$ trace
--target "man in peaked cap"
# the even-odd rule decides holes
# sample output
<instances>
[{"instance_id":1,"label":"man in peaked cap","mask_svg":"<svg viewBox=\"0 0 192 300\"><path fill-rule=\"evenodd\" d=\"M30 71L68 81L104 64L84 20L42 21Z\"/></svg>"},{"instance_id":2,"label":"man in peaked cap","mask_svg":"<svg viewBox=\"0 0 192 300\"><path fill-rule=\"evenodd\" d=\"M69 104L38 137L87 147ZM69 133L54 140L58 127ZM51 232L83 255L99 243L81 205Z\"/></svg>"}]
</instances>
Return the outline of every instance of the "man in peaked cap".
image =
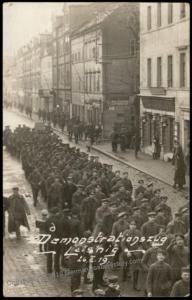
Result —
<instances>
[{"instance_id":1,"label":"man in peaked cap","mask_svg":"<svg viewBox=\"0 0 192 300\"><path fill-rule=\"evenodd\" d=\"M181 271L181 279L176 282L175 283L172 288L172 290L170 296L171 297L185 297L190 296L190 271L189 267L183 267Z\"/></svg>"},{"instance_id":2,"label":"man in peaked cap","mask_svg":"<svg viewBox=\"0 0 192 300\"><path fill-rule=\"evenodd\" d=\"M167 228L167 233L174 234L185 234L186 232L185 224L184 223L181 218L181 214L178 212L175 213L175 218L171 221L168 223Z\"/></svg>"},{"instance_id":3,"label":"man in peaked cap","mask_svg":"<svg viewBox=\"0 0 192 300\"><path fill-rule=\"evenodd\" d=\"M137 197L137 196L141 191L144 195L144 193L146 189L144 186L144 180L140 179L139 181L138 179L139 186L135 189L134 196L136 199Z\"/></svg>"},{"instance_id":4,"label":"man in peaked cap","mask_svg":"<svg viewBox=\"0 0 192 300\"><path fill-rule=\"evenodd\" d=\"M147 239L150 236L154 236L158 234L159 230L159 226L155 223L155 219L156 213L154 212L149 212L148 215L149 220L142 225L141 232L143 236Z\"/></svg>"},{"instance_id":5,"label":"man in peaked cap","mask_svg":"<svg viewBox=\"0 0 192 300\"><path fill-rule=\"evenodd\" d=\"M154 192L154 196L150 201L151 209L154 210L155 210L156 206L160 203L161 198L160 197L161 191L158 187L158 189L155 189Z\"/></svg>"},{"instance_id":6,"label":"man in peaked cap","mask_svg":"<svg viewBox=\"0 0 192 300\"><path fill-rule=\"evenodd\" d=\"M154 197L153 186L153 182L151 182L147 184L147 188L145 192L144 193L144 197L149 199L150 200Z\"/></svg>"},{"instance_id":7,"label":"man in peaked cap","mask_svg":"<svg viewBox=\"0 0 192 300\"><path fill-rule=\"evenodd\" d=\"M162 249L158 249L157 252L157 261L153 264L150 266L147 278L146 286L147 288L147 295L151 297L151 296L162 297L169 296L171 287L172 275L172 270L170 266L170 265L165 262L166 254L164 250Z\"/></svg>"}]
</instances>

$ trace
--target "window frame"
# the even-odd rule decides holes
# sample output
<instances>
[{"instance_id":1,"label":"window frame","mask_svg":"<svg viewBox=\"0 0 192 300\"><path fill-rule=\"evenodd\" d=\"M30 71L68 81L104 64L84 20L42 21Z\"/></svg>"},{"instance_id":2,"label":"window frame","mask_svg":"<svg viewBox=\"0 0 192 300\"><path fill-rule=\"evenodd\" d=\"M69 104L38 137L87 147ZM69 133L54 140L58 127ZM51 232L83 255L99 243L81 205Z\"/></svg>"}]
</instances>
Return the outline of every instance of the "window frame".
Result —
<instances>
[{"instance_id":1,"label":"window frame","mask_svg":"<svg viewBox=\"0 0 192 300\"><path fill-rule=\"evenodd\" d=\"M162 87L162 57L157 57L157 87Z\"/></svg>"},{"instance_id":2,"label":"window frame","mask_svg":"<svg viewBox=\"0 0 192 300\"><path fill-rule=\"evenodd\" d=\"M152 26L152 20L151 15L152 17L152 13L151 9L152 11L152 6L150 5L148 6L147 7L147 30L151 30Z\"/></svg>"},{"instance_id":3,"label":"window frame","mask_svg":"<svg viewBox=\"0 0 192 300\"><path fill-rule=\"evenodd\" d=\"M179 63L180 71L179 69L180 78L179 82L180 88L184 88L186 87L186 52L183 51L179 53ZM182 60L181 62L181 57L184 57L185 58L184 61L184 68L182 68L182 64L181 66ZM182 69L183 69L183 73L182 74Z\"/></svg>"},{"instance_id":4,"label":"window frame","mask_svg":"<svg viewBox=\"0 0 192 300\"><path fill-rule=\"evenodd\" d=\"M168 55L167 60L167 86L168 88L172 88L173 86L173 55ZM171 58L171 62L170 60ZM171 65L171 69L170 67Z\"/></svg>"},{"instance_id":5,"label":"window frame","mask_svg":"<svg viewBox=\"0 0 192 300\"><path fill-rule=\"evenodd\" d=\"M152 60L153 59L149 58L147 60L147 87L149 87L150 89L152 82ZM150 68L150 73L149 71Z\"/></svg>"}]
</instances>

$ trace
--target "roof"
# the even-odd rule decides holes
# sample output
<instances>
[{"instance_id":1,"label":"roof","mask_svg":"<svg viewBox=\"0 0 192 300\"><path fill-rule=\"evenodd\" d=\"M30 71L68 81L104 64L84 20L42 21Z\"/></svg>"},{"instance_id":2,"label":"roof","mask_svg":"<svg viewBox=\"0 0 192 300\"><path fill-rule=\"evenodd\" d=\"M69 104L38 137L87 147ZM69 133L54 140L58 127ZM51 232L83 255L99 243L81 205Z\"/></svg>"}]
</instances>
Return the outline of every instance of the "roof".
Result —
<instances>
[{"instance_id":1,"label":"roof","mask_svg":"<svg viewBox=\"0 0 192 300\"><path fill-rule=\"evenodd\" d=\"M109 5L104 11L100 12L96 12L94 17L93 17L91 21L87 21L81 24L80 28L72 31L72 36L73 36L82 32L89 29L90 28L99 24L100 24L106 20L116 9L120 7L123 3L119 3L115 2L117 3L109 3Z\"/></svg>"}]
</instances>

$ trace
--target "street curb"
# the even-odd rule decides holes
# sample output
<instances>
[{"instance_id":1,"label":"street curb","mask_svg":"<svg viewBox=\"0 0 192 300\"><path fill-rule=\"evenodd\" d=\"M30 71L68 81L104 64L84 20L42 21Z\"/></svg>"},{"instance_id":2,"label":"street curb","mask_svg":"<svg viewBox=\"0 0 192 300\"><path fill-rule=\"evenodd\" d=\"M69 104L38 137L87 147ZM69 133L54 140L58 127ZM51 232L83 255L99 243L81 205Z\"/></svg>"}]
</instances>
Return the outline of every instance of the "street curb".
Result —
<instances>
[{"instance_id":1,"label":"street curb","mask_svg":"<svg viewBox=\"0 0 192 300\"><path fill-rule=\"evenodd\" d=\"M111 158L121 163L138 171L144 174L156 179L157 180L162 182L170 186L172 186L172 185L161 178L157 177L153 175L152 175L146 171L144 171L138 168L124 160L123 160L118 157L117 157L114 155L102 150L102 149L97 148L99 147L92 146L92 149L99 152L104 155L109 157L110 158Z\"/></svg>"}]
</instances>

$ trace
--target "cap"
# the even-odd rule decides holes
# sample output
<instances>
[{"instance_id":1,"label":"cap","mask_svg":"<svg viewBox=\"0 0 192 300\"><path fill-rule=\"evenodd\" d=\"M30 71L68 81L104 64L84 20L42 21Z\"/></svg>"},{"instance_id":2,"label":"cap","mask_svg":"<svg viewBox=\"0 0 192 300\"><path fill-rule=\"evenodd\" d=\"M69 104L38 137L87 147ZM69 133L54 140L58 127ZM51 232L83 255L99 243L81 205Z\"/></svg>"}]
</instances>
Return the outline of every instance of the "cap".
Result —
<instances>
[{"instance_id":1,"label":"cap","mask_svg":"<svg viewBox=\"0 0 192 300\"><path fill-rule=\"evenodd\" d=\"M159 199L162 199L167 200L168 198L168 197L164 195L159 197L161 198Z\"/></svg>"},{"instance_id":2,"label":"cap","mask_svg":"<svg viewBox=\"0 0 192 300\"><path fill-rule=\"evenodd\" d=\"M155 210L157 212L162 212L163 210L163 208L161 207L156 207Z\"/></svg>"},{"instance_id":3,"label":"cap","mask_svg":"<svg viewBox=\"0 0 192 300\"><path fill-rule=\"evenodd\" d=\"M175 238L179 237L183 239L184 241L185 239L184 235L180 234L177 234L176 233Z\"/></svg>"},{"instance_id":4,"label":"cap","mask_svg":"<svg viewBox=\"0 0 192 300\"><path fill-rule=\"evenodd\" d=\"M160 248L157 249L157 254L161 254L160 253L164 255L165 257L166 255L166 253L164 249Z\"/></svg>"},{"instance_id":5,"label":"cap","mask_svg":"<svg viewBox=\"0 0 192 300\"><path fill-rule=\"evenodd\" d=\"M122 173L124 174L122 175L127 174L128 176L128 172L126 171Z\"/></svg>"},{"instance_id":6,"label":"cap","mask_svg":"<svg viewBox=\"0 0 192 300\"><path fill-rule=\"evenodd\" d=\"M161 190L162 189L158 188L154 190L154 193L159 192L161 192Z\"/></svg>"},{"instance_id":7,"label":"cap","mask_svg":"<svg viewBox=\"0 0 192 300\"><path fill-rule=\"evenodd\" d=\"M19 188L17 187L13 187L13 190L19 190Z\"/></svg>"},{"instance_id":8,"label":"cap","mask_svg":"<svg viewBox=\"0 0 192 300\"><path fill-rule=\"evenodd\" d=\"M49 211L51 214L55 214L59 212L59 208L58 207L54 207L49 210Z\"/></svg>"},{"instance_id":9,"label":"cap","mask_svg":"<svg viewBox=\"0 0 192 300\"><path fill-rule=\"evenodd\" d=\"M148 203L149 201L149 199L145 198L141 200L141 203Z\"/></svg>"},{"instance_id":10,"label":"cap","mask_svg":"<svg viewBox=\"0 0 192 300\"><path fill-rule=\"evenodd\" d=\"M113 275L115 276L111 276L108 278L108 282L111 283L117 283L118 281L118 276Z\"/></svg>"},{"instance_id":11,"label":"cap","mask_svg":"<svg viewBox=\"0 0 192 300\"><path fill-rule=\"evenodd\" d=\"M134 210L132 211L136 211L140 209L139 207L133 207L132 209Z\"/></svg>"},{"instance_id":12,"label":"cap","mask_svg":"<svg viewBox=\"0 0 192 300\"><path fill-rule=\"evenodd\" d=\"M144 180L140 179L139 181L138 179L138 183L144 183Z\"/></svg>"},{"instance_id":13,"label":"cap","mask_svg":"<svg viewBox=\"0 0 192 300\"><path fill-rule=\"evenodd\" d=\"M65 213L71 212L70 211L70 209L68 208L66 208L61 211Z\"/></svg>"},{"instance_id":14,"label":"cap","mask_svg":"<svg viewBox=\"0 0 192 300\"><path fill-rule=\"evenodd\" d=\"M147 187L153 186L153 182L151 182L147 184Z\"/></svg>"},{"instance_id":15,"label":"cap","mask_svg":"<svg viewBox=\"0 0 192 300\"><path fill-rule=\"evenodd\" d=\"M118 214L117 217L118 218L120 218L128 214L126 212L122 212Z\"/></svg>"},{"instance_id":16,"label":"cap","mask_svg":"<svg viewBox=\"0 0 192 300\"><path fill-rule=\"evenodd\" d=\"M175 215L175 217L180 217L182 215L178 212L176 212Z\"/></svg>"},{"instance_id":17,"label":"cap","mask_svg":"<svg viewBox=\"0 0 192 300\"><path fill-rule=\"evenodd\" d=\"M190 272L190 268L188 267L182 267L181 270L181 272L185 273L183 272L188 273Z\"/></svg>"},{"instance_id":18,"label":"cap","mask_svg":"<svg viewBox=\"0 0 192 300\"><path fill-rule=\"evenodd\" d=\"M105 296L105 291L101 289L96 289L95 291L94 289L94 294L98 296Z\"/></svg>"},{"instance_id":19,"label":"cap","mask_svg":"<svg viewBox=\"0 0 192 300\"><path fill-rule=\"evenodd\" d=\"M149 212L148 215L149 217L154 216L157 214L154 212Z\"/></svg>"},{"instance_id":20,"label":"cap","mask_svg":"<svg viewBox=\"0 0 192 300\"><path fill-rule=\"evenodd\" d=\"M83 295L84 291L80 289L77 289L72 292L73 296L79 295Z\"/></svg>"},{"instance_id":21,"label":"cap","mask_svg":"<svg viewBox=\"0 0 192 300\"><path fill-rule=\"evenodd\" d=\"M109 198L106 198L101 200L103 204L104 203L107 202L108 203L109 202Z\"/></svg>"},{"instance_id":22,"label":"cap","mask_svg":"<svg viewBox=\"0 0 192 300\"><path fill-rule=\"evenodd\" d=\"M42 211L41 209L41 215L43 216L47 216L48 214L48 210L47 209L43 209Z\"/></svg>"}]
</instances>

